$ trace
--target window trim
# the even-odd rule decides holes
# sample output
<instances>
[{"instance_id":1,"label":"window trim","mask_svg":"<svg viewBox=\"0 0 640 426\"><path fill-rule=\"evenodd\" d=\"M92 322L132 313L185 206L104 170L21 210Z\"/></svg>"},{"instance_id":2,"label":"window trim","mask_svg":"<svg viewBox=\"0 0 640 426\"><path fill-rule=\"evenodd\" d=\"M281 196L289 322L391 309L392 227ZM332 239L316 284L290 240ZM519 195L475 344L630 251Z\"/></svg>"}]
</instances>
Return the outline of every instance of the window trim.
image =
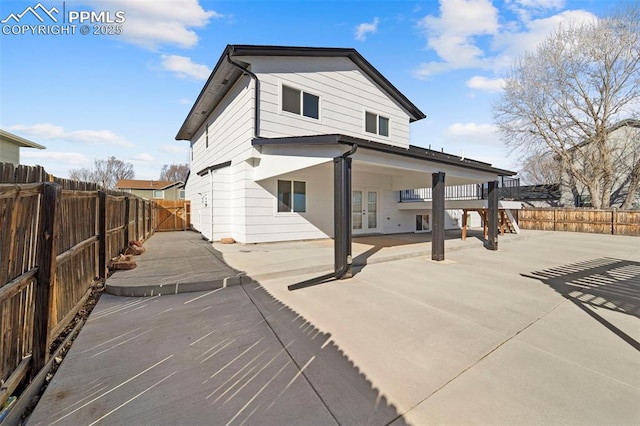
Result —
<instances>
[{"instance_id":1,"label":"window trim","mask_svg":"<svg viewBox=\"0 0 640 426\"><path fill-rule=\"evenodd\" d=\"M281 114L293 116L311 121L315 123L321 122L322 116L321 109L322 101L322 97L319 93L305 89L294 84L290 84L289 82L279 82L279 111ZM284 109L284 87L298 91L300 93L299 98L299 103L300 113L291 112ZM317 118L310 116L304 114L304 95L306 94L318 98L317 108L318 110Z\"/></svg>"},{"instance_id":2,"label":"window trim","mask_svg":"<svg viewBox=\"0 0 640 426\"><path fill-rule=\"evenodd\" d=\"M155 189L153 190L152 191L152 198L157 199L164 199L165 197L165 191L161 189L159 190ZM160 192L161 194L161 196L159 197L156 196L156 192Z\"/></svg>"},{"instance_id":3,"label":"window trim","mask_svg":"<svg viewBox=\"0 0 640 426\"><path fill-rule=\"evenodd\" d=\"M373 112L369 110L364 110L364 116L363 125L364 133L368 134L372 134L383 137L388 138L390 137L391 120L389 117L378 114L380 113ZM375 124L376 128L374 132L367 130L367 115L369 114L375 116ZM387 134L380 134L380 120L384 118L387 122Z\"/></svg>"},{"instance_id":4,"label":"window trim","mask_svg":"<svg viewBox=\"0 0 640 426\"><path fill-rule=\"evenodd\" d=\"M274 210L276 216L290 216L306 214L308 211L308 181L294 178L290 178L288 179L276 179L275 197L275 201ZM280 204L279 195L279 182L289 182L289 185L291 197L291 206L289 211L279 211ZM304 183L304 210L300 211L296 211L295 198L295 183Z\"/></svg>"}]
</instances>

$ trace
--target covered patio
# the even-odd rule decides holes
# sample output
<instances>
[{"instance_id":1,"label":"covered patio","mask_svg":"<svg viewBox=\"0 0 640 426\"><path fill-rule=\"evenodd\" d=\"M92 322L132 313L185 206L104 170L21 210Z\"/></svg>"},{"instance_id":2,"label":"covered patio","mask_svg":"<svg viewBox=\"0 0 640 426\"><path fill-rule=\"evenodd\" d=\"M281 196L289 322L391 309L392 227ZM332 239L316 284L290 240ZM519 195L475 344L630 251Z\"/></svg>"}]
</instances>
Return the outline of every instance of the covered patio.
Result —
<instances>
[{"instance_id":1,"label":"covered patio","mask_svg":"<svg viewBox=\"0 0 640 426\"><path fill-rule=\"evenodd\" d=\"M471 184L487 184L485 247L497 251L499 226L498 177L511 176L516 172L494 168L489 164L411 145L408 149L343 135L333 135L275 138L255 138L252 145L260 150L254 162L254 178L257 183L304 170L317 169L323 171L318 174L331 180L329 173L333 172L333 200L334 278L352 277L354 260L352 253L352 241L354 228L359 229L361 217L354 209L354 182L364 188L367 183L363 176L383 176L389 194L415 188L431 187L433 197L428 207L423 208L430 210L430 225L431 259L438 261L444 260L445 222L445 191L447 186ZM378 194L376 190L366 192L361 190L360 197L367 195L375 210L373 233L395 234L389 224L386 229L378 230ZM371 221L371 209L362 206L362 214ZM395 201L394 211L401 212L399 196Z\"/></svg>"}]
</instances>

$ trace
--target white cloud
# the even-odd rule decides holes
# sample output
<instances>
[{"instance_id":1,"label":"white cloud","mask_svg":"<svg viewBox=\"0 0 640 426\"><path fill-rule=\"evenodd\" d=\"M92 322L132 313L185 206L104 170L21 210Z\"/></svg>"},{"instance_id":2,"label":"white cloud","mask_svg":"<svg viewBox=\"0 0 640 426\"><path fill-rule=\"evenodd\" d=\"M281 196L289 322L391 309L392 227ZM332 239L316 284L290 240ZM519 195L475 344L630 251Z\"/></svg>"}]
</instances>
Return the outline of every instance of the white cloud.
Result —
<instances>
[{"instance_id":1,"label":"white cloud","mask_svg":"<svg viewBox=\"0 0 640 426\"><path fill-rule=\"evenodd\" d=\"M507 63L511 64L515 58L520 56L527 51L534 52L538 45L542 42L561 26L567 27L595 21L597 17L589 12L581 10L571 10L569 11L564 11L555 15L530 21L525 24L523 29L517 30L508 29L502 32L494 40L493 47L502 53L496 62L499 66L503 63Z\"/></svg>"},{"instance_id":2,"label":"white cloud","mask_svg":"<svg viewBox=\"0 0 640 426\"><path fill-rule=\"evenodd\" d=\"M187 144L174 143L176 144L164 144L160 146L160 150L167 153L174 154L183 154L187 153L190 149L185 145Z\"/></svg>"},{"instance_id":3,"label":"white cloud","mask_svg":"<svg viewBox=\"0 0 640 426\"><path fill-rule=\"evenodd\" d=\"M368 23L362 23L357 26L355 30L355 39L359 41L365 41L368 34L375 34L377 31L379 20L376 16L373 21L374 22Z\"/></svg>"},{"instance_id":4,"label":"white cloud","mask_svg":"<svg viewBox=\"0 0 640 426\"><path fill-rule=\"evenodd\" d=\"M560 0L518 0L508 3L509 7L516 12L517 19L509 21L499 19L498 11L489 0L441 0L440 16L426 16L419 22L418 27L423 30L427 40L427 46L438 54L439 60L422 63L412 72L416 78L425 78L452 70L463 69L475 69L490 70L499 73L513 64L515 59L527 51L532 51L560 25L577 25L596 19L595 15L582 10L569 10L537 19L530 19L531 14L542 14L562 7L565 3Z\"/></svg>"},{"instance_id":5,"label":"white cloud","mask_svg":"<svg viewBox=\"0 0 640 426\"><path fill-rule=\"evenodd\" d=\"M205 65L193 63L190 57L175 55L162 55L162 65L164 69L174 72L179 78L191 78L197 80L206 80L210 74L210 69Z\"/></svg>"},{"instance_id":6,"label":"white cloud","mask_svg":"<svg viewBox=\"0 0 640 426\"><path fill-rule=\"evenodd\" d=\"M479 124L472 122L468 123L454 123L447 128L444 133L446 137L469 139L467 138L484 138L497 136L498 131L496 126L492 124Z\"/></svg>"},{"instance_id":7,"label":"white cloud","mask_svg":"<svg viewBox=\"0 0 640 426\"><path fill-rule=\"evenodd\" d=\"M129 156L129 160L135 163L151 163L156 161L154 157L150 154L146 153L141 153L130 157Z\"/></svg>"},{"instance_id":8,"label":"white cloud","mask_svg":"<svg viewBox=\"0 0 640 426\"><path fill-rule=\"evenodd\" d=\"M34 160L46 159L47 160L54 160L57 162L62 162L73 167L82 167L91 161L84 154L73 152L55 152L49 151L21 150L21 158L25 159Z\"/></svg>"},{"instance_id":9,"label":"white cloud","mask_svg":"<svg viewBox=\"0 0 640 426\"><path fill-rule=\"evenodd\" d=\"M498 78L493 79L481 76L475 76L465 82L469 88L489 92L498 92L502 90L504 86L504 79Z\"/></svg>"},{"instance_id":10,"label":"white cloud","mask_svg":"<svg viewBox=\"0 0 640 426\"><path fill-rule=\"evenodd\" d=\"M427 38L428 46L436 52L443 62L434 62L422 65L420 74L424 76L437 72L442 72L448 69L464 68L471 66L477 67L484 53L476 44L474 37L495 34L498 30L498 11L489 0L440 0L440 17L428 15L419 22L418 27L423 29Z\"/></svg>"},{"instance_id":11,"label":"white cloud","mask_svg":"<svg viewBox=\"0 0 640 426\"><path fill-rule=\"evenodd\" d=\"M129 0L100 0L92 3L94 10L124 11L126 21L122 24L123 32L122 37L129 42L145 48L155 50L159 45L170 44L185 48L195 47L199 39L193 28L203 28L213 19L221 18L224 16L212 10L204 10L197 0L157 0L151 1Z\"/></svg>"},{"instance_id":12,"label":"white cloud","mask_svg":"<svg viewBox=\"0 0 640 426\"><path fill-rule=\"evenodd\" d=\"M69 132L64 130L63 126L59 126L49 123L40 123L32 125L27 125L19 124L7 127L8 130L17 131L26 135L48 140L58 139L67 141L92 145L113 145L127 148L131 148L135 145L127 141L124 137L109 130L78 130Z\"/></svg>"}]
</instances>

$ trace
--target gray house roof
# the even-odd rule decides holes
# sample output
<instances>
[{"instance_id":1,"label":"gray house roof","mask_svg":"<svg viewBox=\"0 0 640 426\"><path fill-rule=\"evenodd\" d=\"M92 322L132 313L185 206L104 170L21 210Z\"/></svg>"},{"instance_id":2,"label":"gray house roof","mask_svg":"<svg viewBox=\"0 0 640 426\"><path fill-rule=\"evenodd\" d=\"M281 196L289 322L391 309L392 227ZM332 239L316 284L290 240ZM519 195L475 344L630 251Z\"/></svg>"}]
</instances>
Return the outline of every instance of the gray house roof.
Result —
<instances>
[{"instance_id":1,"label":"gray house roof","mask_svg":"<svg viewBox=\"0 0 640 426\"><path fill-rule=\"evenodd\" d=\"M194 134L208 116L222 100L236 81L242 76L243 72L229 62L227 58L254 56L325 57L341 57L348 58L352 61L383 90L406 110L410 116L410 122L419 120L427 116L421 111L361 55L353 48L300 47L280 46L240 45L227 45L176 136L176 140L190 140ZM240 61L237 58L233 60L246 68L249 64Z\"/></svg>"},{"instance_id":2,"label":"gray house roof","mask_svg":"<svg viewBox=\"0 0 640 426\"><path fill-rule=\"evenodd\" d=\"M11 143L20 147L27 147L39 149L46 149L46 147L31 141L9 132L4 130L0 129L0 139L7 142Z\"/></svg>"}]
</instances>

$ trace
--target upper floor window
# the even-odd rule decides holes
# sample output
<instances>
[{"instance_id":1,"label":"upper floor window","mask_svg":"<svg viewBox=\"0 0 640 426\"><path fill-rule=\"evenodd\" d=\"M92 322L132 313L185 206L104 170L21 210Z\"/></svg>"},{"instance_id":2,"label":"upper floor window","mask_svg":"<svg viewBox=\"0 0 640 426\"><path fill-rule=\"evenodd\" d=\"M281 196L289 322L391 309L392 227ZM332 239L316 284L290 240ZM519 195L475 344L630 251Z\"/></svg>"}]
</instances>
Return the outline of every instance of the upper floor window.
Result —
<instances>
[{"instance_id":1,"label":"upper floor window","mask_svg":"<svg viewBox=\"0 0 640 426\"><path fill-rule=\"evenodd\" d=\"M185 189L180 189L179 192L179 198L181 199L185 199Z\"/></svg>"},{"instance_id":2,"label":"upper floor window","mask_svg":"<svg viewBox=\"0 0 640 426\"><path fill-rule=\"evenodd\" d=\"M319 119L319 96L314 95L288 86L282 85L282 110L296 114L316 119Z\"/></svg>"},{"instance_id":3,"label":"upper floor window","mask_svg":"<svg viewBox=\"0 0 640 426\"><path fill-rule=\"evenodd\" d=\"M365 112L365 128L366 132L377 134L383 136L389 136L389 118L385 117L369 112Z\"/></svg>"},{"instance_id":4,"label":"upper floor window","mask_svg":"<svg viewBox=\"0 0 640 426\"><path fill-rule=\"evenodd\" d=\"M159 198L163 199L164 197L164 190L153 190L153 198Z\"/></svg>"}]
</instances>

